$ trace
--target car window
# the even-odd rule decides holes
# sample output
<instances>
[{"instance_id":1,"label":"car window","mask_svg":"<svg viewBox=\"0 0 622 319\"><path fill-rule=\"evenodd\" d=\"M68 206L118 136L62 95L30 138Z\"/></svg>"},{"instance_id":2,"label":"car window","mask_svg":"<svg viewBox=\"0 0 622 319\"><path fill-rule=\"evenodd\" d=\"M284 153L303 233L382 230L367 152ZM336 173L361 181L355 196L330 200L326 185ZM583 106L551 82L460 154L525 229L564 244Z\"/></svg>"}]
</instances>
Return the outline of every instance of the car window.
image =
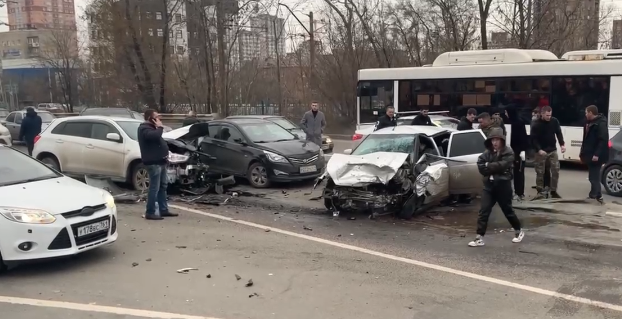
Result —
<instances>
[{"instance_id":1,"label":"car window","mask_svg":"<svg viewBox=\"0 0 622 319\"><path fill-rule=\"evenodd\" d=\"M287 130L294 129L298 128L295 124L288 120L288 119L280 117L275 117L266 119L282 127Z\"/></svg>"},{"instance_id":2,"label":"car window","mask_svg":"<svg viewBox=\"0 0 622 319\"><path fill-rule=\"evenodd\" d=\"M17 124L21 124L23 119L22 118L22 113L16 113L15 116L15 123Z\"/></svg>"},{"instance_id":3,"label":"car window","mask_svg":"<svg viewBox=\"0 0 622 319\"><path fill-rule=\"evenodd\" d=\"M14 123L15 119L15 114L17 113L13 113L9 114L6 118L6 122Z\"/></svg>"},{"instance_id":4,"label":"car window","mask_svg":"<svg viewBox=\"0 0 622 319\"><path fill-rule=\"evenodd\" d=\"M413 151L415 134L371 134L361 142L361 143L352 153L352 155L364 155L376 152L387 152L410 153Z\"/></svg>"},{"instance_id":5,"label":"car window","mask_svg":"<svg viewBox=\"0 0 622 319\"><path fill-rule=\"evenodd\" d=\"M102 123L92 123L91 128L91 138L101 140L107 140L105 136L109 133L117 133L118 135L118 131L108 124Z\"/></svg>"},{"instance_id":6,"label":"car window","mask_svg":"<svg viewBox=\"0 0 622 319\"><path fill-rule=\"evenodd\" d=\"M217 139L230 142L236 142L236 140L244 140L243 136L237 128L230 126L222 126L221 130L213 137Z\"/></svg>"},{"instance_id":7,"label":"car window","mask_svg":"<svg viewBox=\"0 0 622 319\"><path fill-rule=\"evenodd\" d=\"M220 128L221 130L222 125L210 125L208 128L208 132L210 137L214 138L218 135Z\"/></svg>"},{"instance_id":8,"label":"car window","mask_svg":"<svg viewBox=\"0 0 622 319\"><path fill-rule=\"evenodd\" d=\"M92 108L84 110L81 114L82 115L94 115L105 116L116 117L133 118L133 117L128 110L124 109L120 109L100 108Z\"/></svg>"},{"instance_id":9,"label":"car window","mask_svg":"<svg viewBox=\"0 0 622 319\"><path fill-rule=\"evenodd\" d=\"M18 184L30 180L41 180L59 177L63 176L55 172L45 165L35 160L29 156L20 152L7 147L0 147L0 158L3 158L0 162L0 187L9 185Z\"/></svg>"},{"instance_id":10,"label":"car window","mask_svg":"<svg viewBox=\"0 0 622 319\"><path fill-rule=\"evenodd\" d=\"M241 124L240 127L253 142L258 143L263 143L279 141L284 141L297 139L294 135L280 126L276 124L265 121L267 122L259 123Z\"/></svg>"},{"instance_id":11,"label":"car window","mask_svg":"<svg viewBox=\"0 0 622 319\"><path fill-rule=\"evenodd\" d=\"M70 122L66 122L64 126L58 134L78 137L89 138L91 137L92 123L86 122L81 122L74 121Z\"/></svg>"},{"instance_id":12,"label":"car window","mask_svg":"<svg viewBox=\"0 0 622 319\"><path fill-rule=\"evenodd\" d=\"M138 134L138 127L142 124L141 122L129 121L115 121L128 136L129 138L133 140L137 140Z\"/></svg>"},{"instance_id":13,"label":"car window","mask_svg":"<svg viewBox=\"0 0 622 319\"><path fill-rule=\"evenodd\" d=\"M43 123L51 123L55 118L51 113L45 112L37 112L37 114L41 119Z\"/></svg>"},{"instance_id":14,"label":"car window","mask_svg":"<svg viewBox=\"0 0 622 319\"><path fill-rule=\"evenodd\" d=\"M445 128L450 128L457 129L459 122L459 120L451 119L443 119L441 120L433 120L434 124L435 124L438 126Z\"/></svg>"},{"instance_id":15,"label":"car window","mask_svg":"<svg viewBox=\"0 0 622 319\"><path fill-rule=\"evenodd\" d=\"M485 151L485 147L484 143L485 139L478 129L475 131L468 131L458 132L452 133L452 135L448 152L448 157L455 157L476 154L480 154Z\"/></svg>"}]
</instances>

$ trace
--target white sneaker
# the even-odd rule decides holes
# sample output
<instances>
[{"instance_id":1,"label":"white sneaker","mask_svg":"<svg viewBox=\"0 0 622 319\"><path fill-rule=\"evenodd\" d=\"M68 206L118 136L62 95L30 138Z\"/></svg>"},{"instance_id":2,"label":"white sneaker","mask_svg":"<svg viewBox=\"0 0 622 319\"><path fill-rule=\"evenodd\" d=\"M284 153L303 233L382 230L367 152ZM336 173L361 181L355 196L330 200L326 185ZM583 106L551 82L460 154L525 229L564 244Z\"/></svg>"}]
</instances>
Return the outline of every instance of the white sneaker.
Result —
<instances>
[{"instance_id":1,"label":"white sneaker","mask_svg":"<svg viewBox=\"0 0 622 319\"><path fill-rule=\"evenodd\" d=\"M512 240L513 243L520 243L523 239L525 235L524 231L522 230L515 232L515 236Z\"/></svg>"},{"instance_id":2,"label":"white sneaker","mask_svg":"<svg viewBox=\"0 0 622 319\"><path fill-rule=\"evenodd\" d=\"M483 236L477 235L475 239L475 240L472 241L468 243L468 246L471 247L480 247L485 245L483 238Z\"/></svg>"}]
</instances>

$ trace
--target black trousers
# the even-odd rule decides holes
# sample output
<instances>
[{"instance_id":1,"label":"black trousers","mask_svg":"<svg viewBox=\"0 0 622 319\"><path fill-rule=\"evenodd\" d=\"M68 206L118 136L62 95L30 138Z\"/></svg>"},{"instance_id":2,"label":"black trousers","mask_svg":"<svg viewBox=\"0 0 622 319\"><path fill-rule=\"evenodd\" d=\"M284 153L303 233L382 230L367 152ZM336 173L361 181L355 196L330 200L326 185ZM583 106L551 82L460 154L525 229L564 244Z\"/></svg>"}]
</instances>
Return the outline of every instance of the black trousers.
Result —
<instances>
[{"instance_id":1,"label":"black trousers","mask_svg":"<svg viewBox=\"0 0 622 319\"><path fill-rule=\"evenodd\" d=\"M592 198L598 198L602 197L601 177L600 173L601 165L594 163L588 163L588 178L590 182L591 186L589 197Z\"/></svg>"},{"instance_id":2,"label":"black trousers","mask_svg":"<svg viewBox=\"0 0 622 319\"><path fill-rule=\"evenodd\" d=\"M513 167L513 175L514 193L519 196L524 196L525 192L525 161L521 160L520 153L517 155L515 155L515 159Z\"/></svg>"},{"instance_id":3,"label":"black trousers","mask_svg":"<svg viewBox=\"0 0 622 319\"><path fill-rule=\"evenodd\" d=\"M34 147L34 141L27 141L25 142L27 147L29 157L30 156L32 156L32 154Z\"/></svg>"},{"instance_id":4,"label":"black trousers","mask_svg":"<svg viewBox=\"0 0 622 319\"><path fill-rule=\"evenodd\" d=\"M500 180L498 181L487 181L481 197L481 208L479 212L477 224L477 234L483 236L485 235L487 228L490 215L495 204L498 203L503 213L515 231L521 229L521 224L513 209L512 202L512 182L509 180Z\"/></svg>"}]
</instances>

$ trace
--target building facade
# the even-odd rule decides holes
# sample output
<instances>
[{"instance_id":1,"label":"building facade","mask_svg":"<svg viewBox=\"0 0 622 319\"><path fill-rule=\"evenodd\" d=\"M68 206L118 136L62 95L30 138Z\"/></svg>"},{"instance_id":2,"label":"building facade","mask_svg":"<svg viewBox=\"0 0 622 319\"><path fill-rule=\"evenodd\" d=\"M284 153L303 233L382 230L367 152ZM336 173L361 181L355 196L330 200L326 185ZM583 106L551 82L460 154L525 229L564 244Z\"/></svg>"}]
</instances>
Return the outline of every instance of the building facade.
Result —
<instances>
[{"instance_id":1,"label":"building facade","mask_svg":"<svg viewBox=\"0 0 622 319\"><path fill-rule=\"evenodd\" d=\"M9 30L16 30L51 29L56 29L77 30L76 25L74 0L13 0L6 2L8 16Z\"/></svg>"},{"instance_id":2,"label":"building facade","mask_svg":"<svg viewBox=\"0 0 622 319\"><path fill-rule=\"evenodd\" d=\"M277 56L277 49L279 55L285 55L285 32L284 28L285 20L276 16L265 14L260 14L250 18L250 25L251 31L257 33L259 42L259 57L262 59L275 59Z\"/></svg>"}]
</instances>

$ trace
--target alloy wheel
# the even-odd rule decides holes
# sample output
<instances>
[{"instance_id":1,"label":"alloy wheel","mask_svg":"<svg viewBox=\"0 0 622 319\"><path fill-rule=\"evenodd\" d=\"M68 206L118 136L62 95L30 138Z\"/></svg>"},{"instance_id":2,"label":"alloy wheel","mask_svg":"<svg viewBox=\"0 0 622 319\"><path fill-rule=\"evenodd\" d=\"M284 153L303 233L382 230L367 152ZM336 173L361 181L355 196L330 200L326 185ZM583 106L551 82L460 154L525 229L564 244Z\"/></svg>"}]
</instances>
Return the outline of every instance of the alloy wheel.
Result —
<instances>
[{"instance_id":1,"label":"alloy wheel","mask_svg":"<svg viewBox=\"0 0 622 319\"><path fill-rule=\"evenodd\" d=\"M615 168L607 172L605 179L605 184L606 186L611 192L616 193L622 191L622 170L618 169L619 168Z\"/></svg>"}]
</instances>

